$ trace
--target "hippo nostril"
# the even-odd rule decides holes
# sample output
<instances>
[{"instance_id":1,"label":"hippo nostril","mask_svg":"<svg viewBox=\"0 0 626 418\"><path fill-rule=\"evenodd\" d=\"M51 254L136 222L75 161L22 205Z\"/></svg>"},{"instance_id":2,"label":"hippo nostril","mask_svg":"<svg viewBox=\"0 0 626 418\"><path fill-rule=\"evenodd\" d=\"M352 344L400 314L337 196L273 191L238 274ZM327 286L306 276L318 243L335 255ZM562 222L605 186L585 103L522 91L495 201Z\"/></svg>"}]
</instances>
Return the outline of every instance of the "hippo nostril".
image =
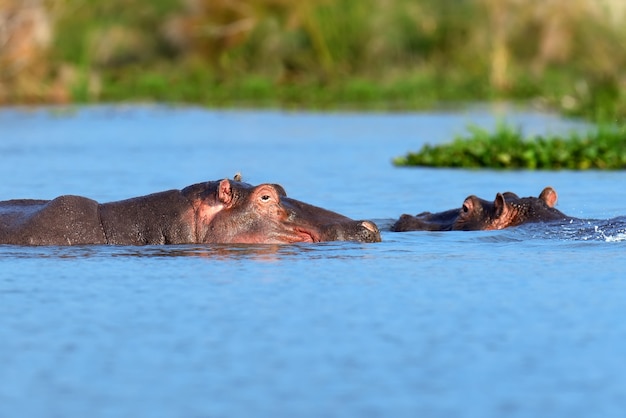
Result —
<instances>
[{"instance_id":1,"label":"hippo nostril","mask_svg":"<svg viewBox=\"0 0 626 418\"><path fill-rule=\"evenodd\" d=\"M362 221L360 225L372 232L376 233L380 232L379 231L376 225L373 223L369 221Z\"/></svg>"},{"instance_id":2,"label":"hippo nostril","mask_svg":"<svg viewBox=\"0 0 626 418\"><path fill-rule=\"evenodd\" d=\"M360 221L359 226L363 228L361 231L361 237L360 241L365 242L380 242L381 240L380 232L377 226L373 222L369 221Z\"/></svg>"}]
</instances>

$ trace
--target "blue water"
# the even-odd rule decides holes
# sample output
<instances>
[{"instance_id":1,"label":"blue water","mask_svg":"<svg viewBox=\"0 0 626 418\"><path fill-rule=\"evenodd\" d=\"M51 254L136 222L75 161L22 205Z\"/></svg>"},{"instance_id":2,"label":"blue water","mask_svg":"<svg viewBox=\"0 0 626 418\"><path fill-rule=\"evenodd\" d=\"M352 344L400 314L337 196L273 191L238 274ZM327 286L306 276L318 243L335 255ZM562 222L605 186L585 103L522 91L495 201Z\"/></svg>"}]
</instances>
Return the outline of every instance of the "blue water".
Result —
<instances>
[{"instance_id":1,"label":"blue water","mask_svg":"<svg viewBox=\"0 0 626 418\"><path fill-rule=\"evenodd\" d=\"M374 219L383 228L382 244L337 243L266 246L34 247L0 246L0 417L418 417L621 417L626 409L626 257L626 222L594 221L547 227L541 225L488 232L427 232L393 233L383 229L400 214L458 207L469 193L492 199L496 192L510 190L522 196L536 195L549 184L559 192L558 209L574 217L605 220L626 214L626 172L479 171L393 168L390 159L427 143L447 141L472 123L491 128L503 117L530 133L564 132L584 126L552 115L516 110L475 109L451 113L360 114L263 111L219 111L182 107L131 106L60 109L3 109L0 113L0 198L52 198L61 194L80 194L105 202L242 174L248 183L280 182L292 197L357 218Z\"/></svg>"}]
</instances>

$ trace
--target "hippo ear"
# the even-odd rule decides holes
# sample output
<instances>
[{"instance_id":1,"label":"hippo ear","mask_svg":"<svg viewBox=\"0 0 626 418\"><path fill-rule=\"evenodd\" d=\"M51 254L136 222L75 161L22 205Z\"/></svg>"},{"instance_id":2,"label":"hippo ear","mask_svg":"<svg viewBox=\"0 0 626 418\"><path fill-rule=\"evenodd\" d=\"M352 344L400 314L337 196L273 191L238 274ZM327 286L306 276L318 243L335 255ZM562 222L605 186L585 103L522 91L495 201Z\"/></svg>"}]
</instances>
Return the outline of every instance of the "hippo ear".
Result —
<instances>
[{"instance_id":1,"label":"hippo ear","mask_svg":"<svg viewBox=\"0 0 626 418\"><path fill-rule=\"evenodd\" d=\"M273 184L274 187L279 195L279 196L286 197L287 195L286 191L285 190L281 185L277 184Z\"/></svg>"},{"instance_id":2,"label":"hippo ear","mask_svg":"<svg viewBox=\"0 0 626 418\"><path fill-rule=\"evenodd\" d=\"M551 187L545 187L539 196L539 199L543 200L546 204L548 207L553 208L555 205L557 201L558 197L556 191Z\"/></svg>"},{"instance_id":3,"label":"hippo ear","mask_svg":"<svg viewBox=\"0 0 626 418\"><path fill-rule=\"evenodd\" d=\"M496 218L500 218L505 211L506 207L506 203L504 195L501 193L497 193L496 197L494 201L494 213Z\"/></svg>"},{"instance_id":4,"label":"hippo ear","mask_svg":"<svg viewBox=\"0 0 626 418\"><path fill-rule=\"evenodd\" d=\"M225 205L229 205L232 200L232 190L230 182L228 179L223 179L220 183L218 187L218 199Z\"/></svg>"}]
</instances>

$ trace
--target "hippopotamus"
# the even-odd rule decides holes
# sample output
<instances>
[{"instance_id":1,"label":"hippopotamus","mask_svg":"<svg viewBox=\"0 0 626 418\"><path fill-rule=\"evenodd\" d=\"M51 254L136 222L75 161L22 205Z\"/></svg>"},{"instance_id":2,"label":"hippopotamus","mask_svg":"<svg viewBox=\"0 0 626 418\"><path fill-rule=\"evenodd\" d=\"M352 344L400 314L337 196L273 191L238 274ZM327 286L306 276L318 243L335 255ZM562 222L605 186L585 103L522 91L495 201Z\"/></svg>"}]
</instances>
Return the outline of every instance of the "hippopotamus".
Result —
<instances>
[{"instance_id":1,"label":"hippopotamus","mask_svg":"<svg viewBox=\"0 0 626 418\"><path fill-rule=\"evenodd\" d=\"M512 192L498 193L493 202L482 199L472 195L466 198L461 208L436 213L424 212L415 216L404 214L392 225L391 231L398 232L422 230L433 231L443 231L462 230L466 231L481 230L496 230L519 225L526 223L565 220L573 219L554 208L558 197L556 191L551 187L545 187L538 197L527 197L521 198Z\"/></svg>"},{"instance_id":2,"label":"hippopotamus","mask_svg":"<svg viewBox=\"0 0 626 418\"><path fill-rule=\"evenodd\" d=\"M20 199L0 202L0 244L29 245L83 245L94 244L139 245L212 243L286 243L336 241L379 242L381 238L377 227L371 220L356 221L340 214L287 197L285 190L279 184L262 184L254 186L235 178L199 183L177 190L171 190L109 203L100 203L85 197L66 195L49 200Z\"/></svg>"}]
</instances>

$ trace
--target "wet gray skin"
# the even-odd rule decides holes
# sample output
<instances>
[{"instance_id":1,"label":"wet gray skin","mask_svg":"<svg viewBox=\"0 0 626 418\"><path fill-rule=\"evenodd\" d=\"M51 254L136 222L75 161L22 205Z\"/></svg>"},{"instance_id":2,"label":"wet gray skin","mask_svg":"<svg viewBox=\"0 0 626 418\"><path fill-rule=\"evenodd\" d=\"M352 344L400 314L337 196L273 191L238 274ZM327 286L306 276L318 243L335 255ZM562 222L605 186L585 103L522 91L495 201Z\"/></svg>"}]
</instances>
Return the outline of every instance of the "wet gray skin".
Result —
<instances>
[{"instance_id":1,"label":"wet gray skin","mask_svg":"<svg viewBox=\"0 0 626 418\"><path fill-rule=\"evenodd\" d=\"M533 222L544 222L574 219L554 208L558 197L556 191L551 187L546 187L538 197L527 197L521 198L512 192L498 193L493 202L482 199L473 195L466 198L461 208L436 213L424 212L415 216L404 214L391 226L391 231L400 232L420 230L437 231L466 230L492 230L505 228Z\"/></svg>"},{"instance_id":2,"label":"wet gray skin","mask_svg":"<svg viewBox=\"0 0 626 418\"><path fill-rule=\"evenodd\" d=\"M70 245L103 244L130 245L208 243L274 243L285 244L301 242L343 241L380 242L380 232L372 221L356 221L342 215L287 197L284 188L275 184L263 184L255 186L239 181L225 179L195 184L180 190L172 190L110 203L100 203L84 197L66 195L50 200L21 199L0 202L0 244L33 245Z\"/></svg>"}]
</instances>

